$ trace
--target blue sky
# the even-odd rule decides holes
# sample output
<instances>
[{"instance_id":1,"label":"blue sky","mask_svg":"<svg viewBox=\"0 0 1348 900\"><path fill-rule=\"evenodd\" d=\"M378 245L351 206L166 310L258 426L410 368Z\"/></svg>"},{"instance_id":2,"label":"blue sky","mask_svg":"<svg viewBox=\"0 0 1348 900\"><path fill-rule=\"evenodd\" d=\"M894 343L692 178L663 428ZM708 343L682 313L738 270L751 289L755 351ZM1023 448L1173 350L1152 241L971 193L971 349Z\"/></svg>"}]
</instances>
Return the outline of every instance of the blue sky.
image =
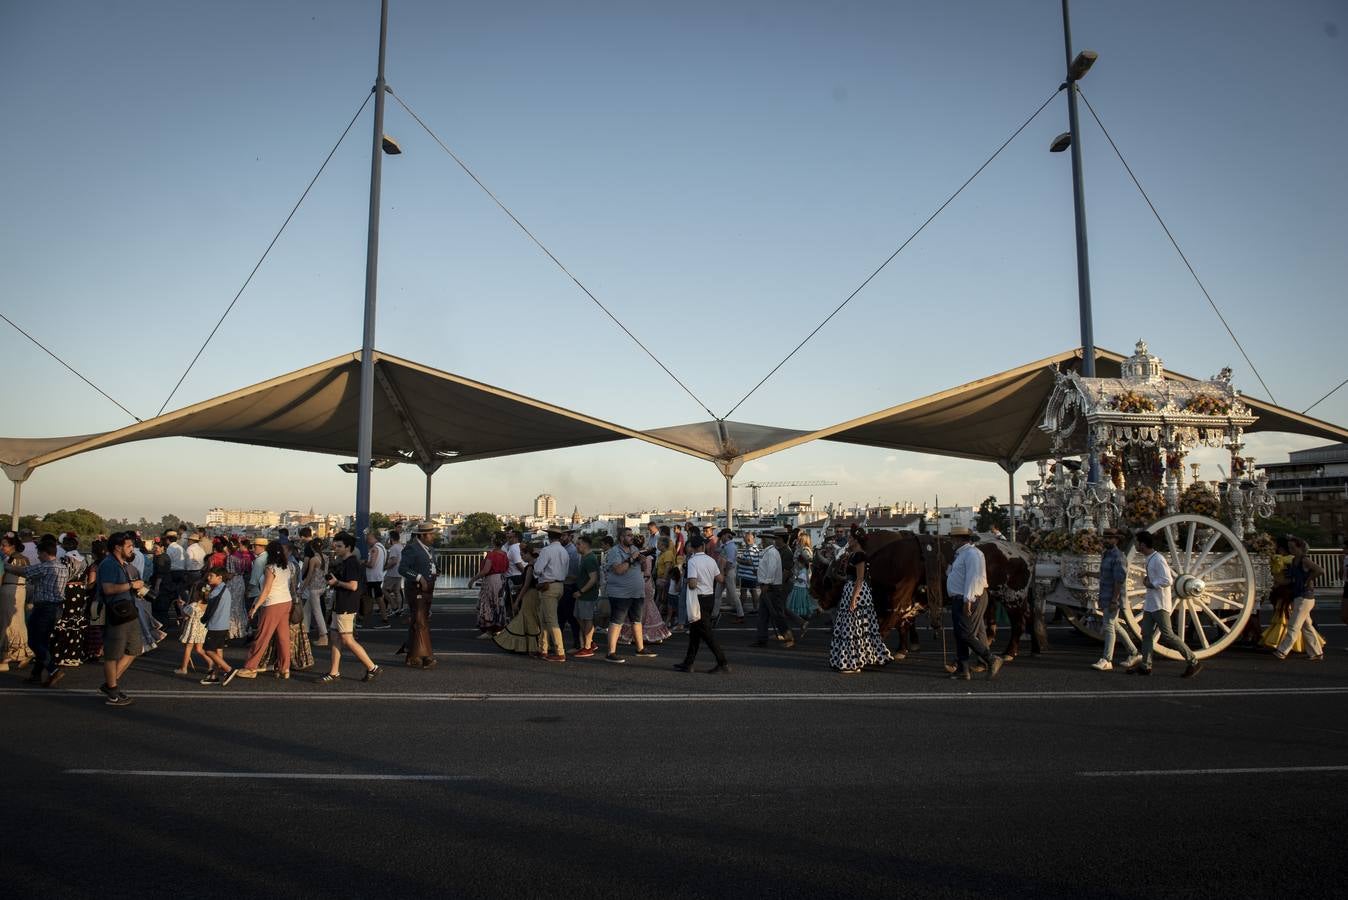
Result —
<instances>
[{"instance_id":1,"label":"blue sky","mask_svg":"<svg viewBox=\"0 0 1348 900\"><path fill-rule=\"evenodd\" d=\"M875 267L1060 83L1064 61L1058 3L440 3L393 0L388 81L540 238L719 414L724 411ZM0 179L0 308L142 417L154 413L373 83L378 2L5 3L0 9L0 74L7 85ZM1348 18L1340 2L1074 3L1075 42L1101 54L1083 86L1280 402L1301 410L1344 378L1348 103ZM735 413L739 420L811 429L851 418L1074 346L1078 337L1069 160L1045 149L1067 122L1062 95L800 355ZM542 255L394 103L385 123L406 153L385 163L378 346L386 351L639 428L707 418ZM172 404L180 407L359 347L371 122L368 108ZM28 512L83 505L108 515L201 514L210 504L349 510L354 483L331 458L179 439L106 450L40 469L24 490ZM1205 374L1231 364L1244 391L1264 394L1090 120L1083 136L1097 343L1126 351L1140 335L1176 370ZM626 442L447 468L437 478L436 508L524 510L540 490L587 511L717 502L722 483L709 464ZM744 478L830 478L841 485L814 490L818 500L906 499L974 502L1006 485L995 466L820 444L746 466ZM0 341L9 376L0 434L19 436L87 433L127 425L126 416L4 325ZM396 469L375 474L375 509L420 508L420 474ZM1251 440L1253 454L1268 460L1315 441L1277 437ZM1348 388L1315 410L1321 418L1348 423Z\"/></svg>"}]
</instances>

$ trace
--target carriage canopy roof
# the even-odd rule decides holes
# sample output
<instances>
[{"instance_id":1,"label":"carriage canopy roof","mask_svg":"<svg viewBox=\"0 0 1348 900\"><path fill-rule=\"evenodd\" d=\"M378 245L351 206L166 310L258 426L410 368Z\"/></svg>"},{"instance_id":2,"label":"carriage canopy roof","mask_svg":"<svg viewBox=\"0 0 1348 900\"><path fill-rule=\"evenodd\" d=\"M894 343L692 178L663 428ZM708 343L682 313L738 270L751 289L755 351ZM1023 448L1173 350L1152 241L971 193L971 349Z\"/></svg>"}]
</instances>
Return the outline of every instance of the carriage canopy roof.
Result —
<instances>
[{"instance_id":1,"label":"carriage canopy roof","mask_svg":"<svg viewBox=\"0 0 1348 900\"><path fill-rule=\"evenodd\" d=\"M1079 370L1084 353L1078 348L812 433L806 439L819 439L989 461L1012 467L1023 462L1052 456L1052 437L1038 428L1055 385L1055 371ZM1336 441L1348 441L1348 430L1243 394L1240 399L1259 417L1245 432L1274 432L1299 434ZM1106 378L1120 377L1125 355L1096 347L1096 376ZM1164 376L1171 380L1194 382L1202 379L1169 371Z\"/></svg>"}]
</instances>

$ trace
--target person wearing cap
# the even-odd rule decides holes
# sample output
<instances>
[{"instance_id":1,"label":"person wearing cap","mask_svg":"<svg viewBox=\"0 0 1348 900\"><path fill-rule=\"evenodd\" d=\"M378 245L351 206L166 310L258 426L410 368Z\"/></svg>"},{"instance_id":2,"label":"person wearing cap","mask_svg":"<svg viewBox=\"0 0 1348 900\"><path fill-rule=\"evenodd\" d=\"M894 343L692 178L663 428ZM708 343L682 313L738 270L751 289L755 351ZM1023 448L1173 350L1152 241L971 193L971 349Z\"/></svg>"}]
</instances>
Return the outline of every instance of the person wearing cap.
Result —
<instances>
[{"instance_id":1,"label":"person wearing cap","mask_svg":"<svg viewBox=\"0 0 1348 900\"><path fill-rule=\"evenodd\" d=\"M732 529L724 528L718 534L718 544L721 550L720 561L724 578L721 597L729 599L734 608L736 624L744 624L744 610L738 586L738 564L739 544Z\"/></svg>"},{"instance_id":2,"label":"person wearing cap","mask_svg":"<svg viewBox=\"0 0 1348 900\"><path fill-rule=\"evenodd\" d=\"M708 674L728 674L730 670L727 659L714 634L712 619L715 586L722 578L719 566L704 552L705 543L701 535L693 531L688 540L687 545L690 554L686 564L686 573L681 590L685 591L685 596L678 598L680 608L685 609L688 622L689 645L684 660L673 665L674 669L681 672L691 672L701 644L705 641L712 651L717 663ZM696 607L691 607L688 602L690 595L696 597Z\"/></svg>"},{"instance_id":3,"label":"person wearing cap","mask_svg":"<svg viewBox=\"0 0 1348 900\"><path fill-rule=\"evenodd\" d=\"M1003 663L1001 658L991 653L987 643L985 618L988 602L988 585L985 557L974 545L972 535L968 527L956 526L950 530L950 536L958 550L947 574L946 587L953 618L957 661L957 667L951 678L967 680L971 678L970 655L975 656L986 665L989 680L996 677Z\"/></svg>"},{"instance_id":4,"label":"person wearing cap","mask_svg":"<svg viewBox=\"0 0 1348 900\"><path fill-rule=\"evenodd\" d=\"M539 592L540 640L540 650L545 660L553 662L565 662L565 651L558 616L560 602L570 562L569 556L561 541L564 530L560 525L549 525L546 529L550 542L541 549L533 567L534 580ZM616 628L614 634L616 642Z\"/></svg>"},{"instance_id":5,"label":"person wearing cap","mask_svg":"<svg viewBox=\"0 0 1348 900\"><path fill-rule=\"evenodd\" d=\"M256 600L260 597L268 563L267 547L269 542L265 536L259 535L251 540L254 556L248 577L244 610L245 617L251 622L251 617L246 614L253 607Z\"/></svg>"},{"instance_id":6,"label":"person wearing cap","mask_svg":"<svg viewBox=\"0 0 1348 900\"><path fill-rule=\"evenodd\" d=\"M431 547L438 530L431 522L420 522L413 530L411 539L404 548L398 570L404 579L404 594L410 610L408 637L405 646L407 667L432 669L438 662L433 653L429 632L430 609L437 574Z\"/></svg>"},{"instance_id":7,"label":"person wearing cap","mask_svg":"<svg viewBox=\"0 0 1348 900\"><path fill-rule=\"evenodd\" d=\"M768 630L770 622L789 648L794 646L795 640L784 613L784 559L789 558L783 551L784 535L779 531L764 532L768 544L760 555L756 576L760 591L757 615L757 634L752 646L765 648L768 644Z\"/></svg>"},{"instance_id":8,"label":"person wearing cap","mask_svg":"<svg viewBox=\"0 0 1348 900\"><path fill-rule=\"evenodd\" d=\"M1127 650L1128 656L1124 663L1125 669L1139 661L1137 649L1120 618L1122 610L1127 580L1125 561L1119 545L1120 533L1117 529L1110 528L1103 531L1102 536L1106 549L1101 558L1098 599L1103 618L1104 646L1101 658L1091 665L1098 671L1110 671L1113 667L1112 662L1116 641L1121 641Z\"/></svg>"}]
</instances>

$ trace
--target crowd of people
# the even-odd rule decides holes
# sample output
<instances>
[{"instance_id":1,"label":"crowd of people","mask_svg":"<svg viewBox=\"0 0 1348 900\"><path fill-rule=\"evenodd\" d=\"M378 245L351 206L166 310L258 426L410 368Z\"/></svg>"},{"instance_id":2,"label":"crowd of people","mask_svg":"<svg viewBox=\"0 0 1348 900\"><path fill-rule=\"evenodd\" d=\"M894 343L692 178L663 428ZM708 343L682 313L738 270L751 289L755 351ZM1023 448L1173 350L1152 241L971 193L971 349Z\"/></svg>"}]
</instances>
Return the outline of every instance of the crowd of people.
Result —
<instances>
[{"instance_id":1,"label":"crowd of people","mask_svg":"<svg viewBox=\"0 0 1348 900\"><path fill-rule=\"evenodd\" d=\"M314 648L328 648L328 667L320 683L340 681L343 652L356 660L367 683L383 672L356 638L359 628L388 629L397 618L407 618L408 636L399 652L410 667L429 669L437 664L429 634L430 605L437 574L431 544L437 529L423 522L409 534L367 535L363 556L353 535L343 532L326 541L303 527L294 540L283 527L274 538L168 531L154 540L126 531L93 540L86 555L76 534L7 533L0 538L4 572L0 593L0 671L31 664L28 683L56 686L69 666L102 665L102 692L112 707L132 703L120 684L133 659L159 645L173 627L181 644L180 676L202 669L201 685L222 685L267 673L282 679L317 665ZM704 643L716 661L708 673L729 674L731 666L713 627L724 612L742 625L748 613L756 619L754 646L794 647L819 611L809 586L817 554L807 533L798 529L737 533L691 523L681 529L651 524L643 535L623 528L616 537L577 535L564 526L549 526L547 543L528 543L515 530L495 534L475 578L477 635L507 651L554 663L600 656L612 664L659 656L656 647L686 632L686 652L673 669L690 672ZM1198 674L1203 665L1171 628L1173 573L1150 532L1132 534L1145 565L1141 647L1121 620L1127 580L1120 531L1107 530L1098 590L1106 643L1094 669L1110 672L1116 647L1125 649L1123 667L1129 674L1150 675L1157 640L1185 658L1184 678ZM893 658L881 634L868 576L867 531L855 525L839 528L817 553L845 582L831 622L829 666L844 676L884 666ZM1324 575L1301 539L1280 537L1274 557L1273 622L1261 630L1256 613L1246 638L1282 660L1297 652L1322 661L1325 642L1311 621L1316 581ZM1003 661L989 649L985 626L988 591L986 564L969 529L955 528L950 535L957 548L944 583L953 619L956 662L951 677L969 679L975 670L996 678ZM232 642L248 647L242 664L230 664L225 652Z\"/></svg>"}]
</instances>

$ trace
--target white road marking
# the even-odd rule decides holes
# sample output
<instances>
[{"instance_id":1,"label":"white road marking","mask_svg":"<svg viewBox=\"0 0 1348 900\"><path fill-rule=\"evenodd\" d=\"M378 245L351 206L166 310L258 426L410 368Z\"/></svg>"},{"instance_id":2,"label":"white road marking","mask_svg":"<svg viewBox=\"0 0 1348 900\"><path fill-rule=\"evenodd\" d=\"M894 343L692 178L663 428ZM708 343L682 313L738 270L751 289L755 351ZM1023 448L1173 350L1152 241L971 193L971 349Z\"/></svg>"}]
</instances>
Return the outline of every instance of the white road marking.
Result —
<instances>
[{"instance_id":1,"label":"white road marking","mask_svg":"<svg viewBox=\"0 0 1348 900\"><path fill-rule=\"evenodd\" d=\"M663 702L774 703L797 701L892 702L1000 702L1222 698L1240 698L1270 696L1311 697L1348 695L1347 685L1312 688L1211 688L1135 690L1029 691L987 691L861 692L851 693L805 692L721 693L715 692L570 694L566 693L428 692L361 690L290 690L264 691L229 688L213 688L198 690L144 690L132 692L135 699L163 698L168 699L190 698L210 701L227 700L313 702L347 702L352 701L540 703L659 703ZM96 692L38 688L0 688L0 698L88 698Z\"/></svg>"},{"instance_id":2,"label":"white road marking","mask_svg":"<svg viewBox=\"0 0 1348 900\"><path fill-rule=\"evenodd\" d=\"M1105 771L1082 771L1074 774L1083 777L1107 777L1112 778L1142 776L1200 776L1223 775L1272 774L1320 773L1329 772L1348 772L1348 765L1329 765L1323 766L1257 767L1197 769L1143 770Z\"/></svg>"},{"instance_id":3,"label":"white road marking","mask_svg":"<svg viewBox=\"0 0 1348 900\"><path fill-rule=\"evenodd\" d=\"M364 781L458 781L481 780L482 776L463 775L409 774L404 775L394 774L303 773L287 772L227 772L93 769L67 769L62 773L68 775L173 777L229 779Z\"/></svg>"}]
</instances>

